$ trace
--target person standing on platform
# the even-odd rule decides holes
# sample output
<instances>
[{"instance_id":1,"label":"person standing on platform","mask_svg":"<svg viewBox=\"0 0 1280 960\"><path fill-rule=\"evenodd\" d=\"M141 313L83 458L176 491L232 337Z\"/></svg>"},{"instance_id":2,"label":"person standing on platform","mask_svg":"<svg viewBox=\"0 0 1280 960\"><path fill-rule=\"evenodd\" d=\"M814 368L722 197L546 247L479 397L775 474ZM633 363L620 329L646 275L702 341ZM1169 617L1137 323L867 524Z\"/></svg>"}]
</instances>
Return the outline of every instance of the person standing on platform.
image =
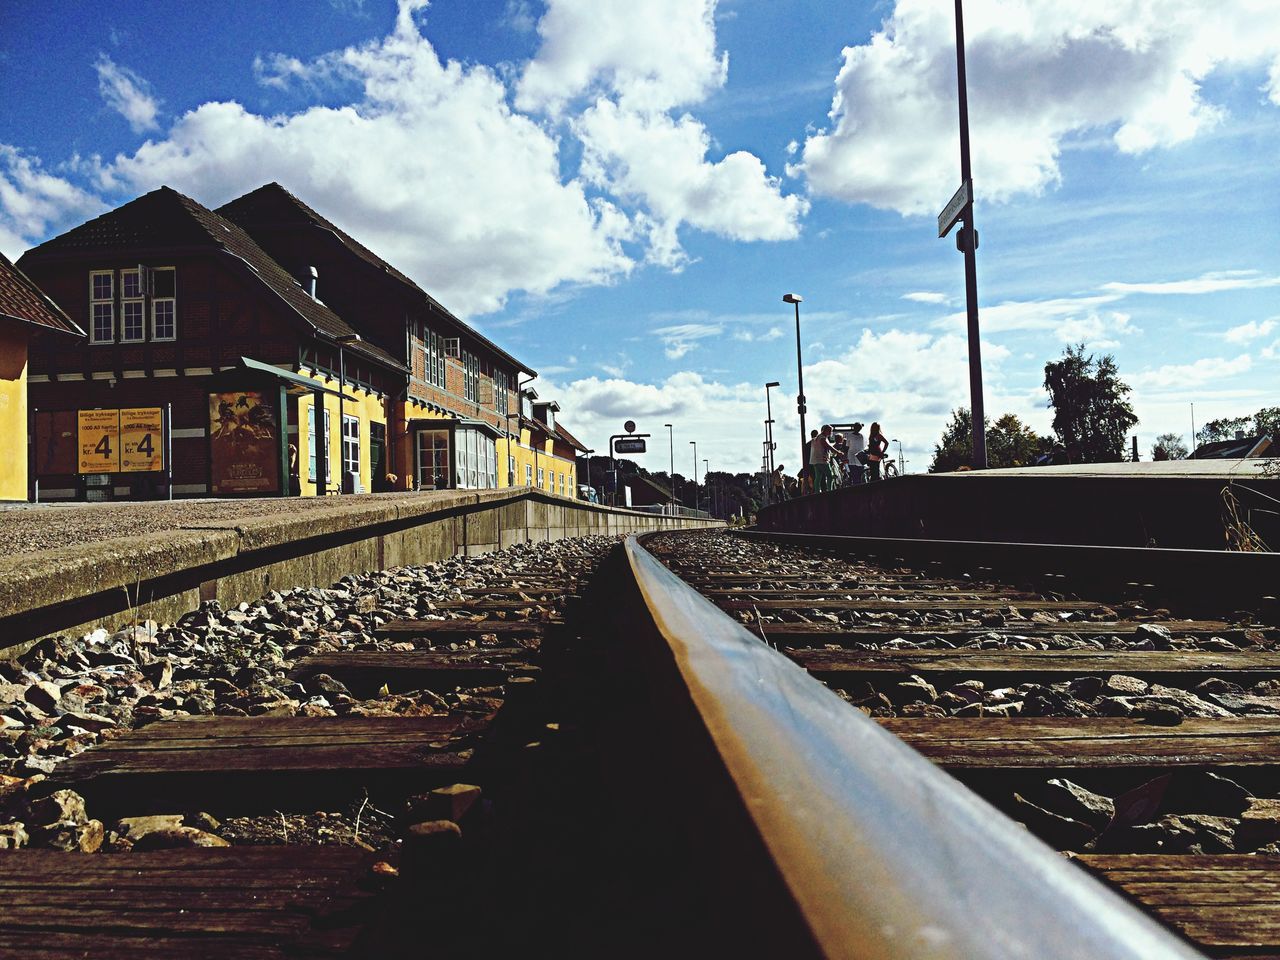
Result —
<instances>
[{"instance_id":1,"label":"person standing on platform","mask_svg":"<svg viewBox=\"0 0 1280 960\"><path fill-rule=\"evenodd\" d=\"M881 480L880 463L885 458L890 442L884 437L879 422L873 422L870 428L867 444L867 454L870 471L870 480Z\"/></svg>"},{"instance_id":2,"label":"person standing on platform","mask_svg":"<svg viewBox=\"0 0 1280 960\"><path fill-rule=\"evenodd\" d=\"M832 489L832 474L830 468L830 461L835 452L835 448L830 440L832 429L830 425L823 425L821 433L810 440L810 449L809 462L813 479L815 492L822 493Z\"/></svg>"},{"instance_id":3,"label":"person standing on platform","mask_svg":"<svg viewBox=\"0 0 1280 960\"><path fill-rule=\"evenodd\" d=\"M864 425L858 421L852 424L852 431L848 438L848 461L851 474L851 483L856 484L861 484L865 482L865 470L867 461L866 452L866 438L861 432Z\"/></svg>"}]
</instances>

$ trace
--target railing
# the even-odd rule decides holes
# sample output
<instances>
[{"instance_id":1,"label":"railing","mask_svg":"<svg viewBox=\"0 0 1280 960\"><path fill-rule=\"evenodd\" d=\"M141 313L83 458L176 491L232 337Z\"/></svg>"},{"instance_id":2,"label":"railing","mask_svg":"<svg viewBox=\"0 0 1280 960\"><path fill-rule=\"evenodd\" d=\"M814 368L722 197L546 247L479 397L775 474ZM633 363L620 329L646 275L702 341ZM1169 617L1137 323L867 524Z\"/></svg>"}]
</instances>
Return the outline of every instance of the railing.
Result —
<instances>
[{"instance_id":1,"label":"railing","mask_svg":"<svg viewBox=\"0 0 1280 960\"><path fill-rule=\"evenodd\" d=\"M724 873L744 891L734 913L747 923L765 909L783 925L795 912L811 937L788 954L848 958L1101 960L1199 957L1195 951L1024 830L732 620L664 568L631 537L623 548L639 603L618 590L614 602L625 609L629 635L639 652L646 643L649 668L666 678L663 706L666 715L696 715L706 735L683 733L684 743L706 740L698 767L708 784L687 784L684 797L701 788L723 799L689 834L720 829L721 822L749 819L756 835L718 847L746 860L746 847L759 844L786 894L770 902L763 882ZM701 809L691 799L679 812ZM715 776L731 786L716 788Z\"/></svg>"}]
</instances>

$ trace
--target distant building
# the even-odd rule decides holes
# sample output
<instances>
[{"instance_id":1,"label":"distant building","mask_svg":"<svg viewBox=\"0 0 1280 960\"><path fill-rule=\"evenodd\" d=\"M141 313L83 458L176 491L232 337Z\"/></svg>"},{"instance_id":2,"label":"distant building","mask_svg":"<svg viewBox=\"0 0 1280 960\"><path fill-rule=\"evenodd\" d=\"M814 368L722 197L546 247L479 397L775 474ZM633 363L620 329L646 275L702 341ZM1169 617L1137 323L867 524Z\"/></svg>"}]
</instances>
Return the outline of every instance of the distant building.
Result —
<instances>
[{"instance_id":1,"label":"distant building","mask_svg":"<svg viewBox=\"0 0 1280 960\"><path fill-rule=\"evenodd\" d=\"M1247 437L1238 437L1234 439L1201 444L1190 457L1193 459L1237 459L1275 456L1275 449L1272 439L1265 434Z\"/></svg>"},{"instance_id":2,"label":"distant building","mask_svg":"<svg viewBox=\"0 0 1280 960\"><path fill-rule=\"evenodd\" d=\"M498 453L516 486L536 487L547 492L576 499L578 495L576 458L578 452L587 450L556 418L561 406L555 401L540 401L535 390L525 389L520 397L521 409L516 432L498 441Z\"/></svg>"},{"instance_id":3,"label":"distant building","mask_svg":"<svg viewBox=\"0 0 1280 960\"><path fill-rule=\"evenodd\" d=\"M24 255L19 264L89 335L75 346L34 345L29 376L38 452L35 462L42 500L249 495L320 495L348 491L500 487L537 457L545 490L574 496L573 442L555 429L553 404L522 412L516 384L533 371L461 321L407 277L279 185L273 182L212 211L165 186L39 245ZM83 447L102 435L100 457L86 457ZM155 456L137 453L140 436Z\"/></svg>"},{"instance_id":4,"label":"distant building","mask_svg":"<svg viewBox=\"0 0 1280 960\"><path fill-rule=\"evenodd\" d=\"M0 460L0 501L19 501L27 499L29 451L28 370L29 344L46 340L64 347L85 336L84 332L20 270L0 253L0 440L6 453Z\"/></svg>"}]
</instances>

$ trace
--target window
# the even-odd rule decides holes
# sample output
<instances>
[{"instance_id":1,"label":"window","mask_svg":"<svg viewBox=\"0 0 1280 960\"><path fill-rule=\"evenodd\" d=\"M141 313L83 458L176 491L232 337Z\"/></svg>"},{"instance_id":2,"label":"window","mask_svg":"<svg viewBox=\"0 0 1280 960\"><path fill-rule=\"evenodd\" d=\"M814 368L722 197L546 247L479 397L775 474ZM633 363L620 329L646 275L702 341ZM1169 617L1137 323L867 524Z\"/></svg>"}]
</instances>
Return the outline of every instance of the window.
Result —
<instances>
[{"instance_id":1,"label":"window","mask_svg":"<svg viewBox=\"0 0 1280 960\"><path fill-rule=\"evenodd\" d=\"M538 488L543 489L545 488L544 477L544 469L540 467L537 472Z\"/></svg>"},{"instance_id":2,"label":"window","mask_svg":"<svg viewBox=\"0 0 1280 960\"><path fill-rule=\"evenodd\" d=\"M145 337L145 307L142 282L138 269L121 271L121 342L142 342Z\"/></svg>"},{"instance_id":3,"label":"window","mask_svg":"<svg viewBox=\"0 0 1280 960\"><path fill-rule=\"evenodd\" d=\"M508 456L508 465L507 482L509 486L515 486L516 466L516 460L514 456Z\"/></svg>"},{"instance_id":4,"label":"window","mask_svg":"<svg viewBox=\"0 0 1280 960\"><path fill-rule=\"evenodd\" d=\"M424 430L417 432L417 463L419 487L423 489L445 489L450 487L449 448L449 433L443 430Z\"/></svg>"},{"instance_id":5,"label":"window","mask_svg":"<svg viewBox=\"0 0 1280 960\"><path fill-rule=\"evenodd\" d=\"M505 371L495 369L493 377L495 409L499 413L505 416L508 410L509 376Z\"/></svg>"},{"instance_id":6,"label":"window","mask_svg":"<svg viewBox=\"0 0 1280 960\"><path fill-rule=\"evenodd\" d=\"M344 474L349 473L360 474L360 422L357 416L344 415L343 424L343 466Z\"/></svg>"},{"instance_id":7,"label":"window","mask_svg":"<svg viewBox=\"0 0 1280 960\"><path fill-rule=\"evenodd\" d=\"M533 484L533 469L531 464L526 464L525 471L525 486L530 488Z\"/></svg>"},{"instance_id":8,"label":"window","mask_svg":"<svg viewBox=\"0 0 1280 960\"><path fill-rule=\"evenodd\" d=\"M158 341L167 341L176 339L176 270L172 268L158 268L151 271L152 299L152 339Z\"/></svg>"},{"instance_id":9,"label":"window","mask_svg":"<svg viewBox=\"0 0 1280 960\"><path fill-rule=\"evenodd\" d=\"M107 343L114 342L115 336L114 307L114 273L110 271L93 271L91 275L91 310L90 340L94 343Z\"/></svg>"},{"instance_id":10,"label":"window","mask_svg":"<svg viewBox=\"0 0 1280 960\"><path fill-rule=\"evenodd\" d=\"M479 361L477 357L468 351L462 351L462 358L464 370L464 400L475 403L479 403Z\"/></svg>"},{"instance_id":11,"label":"window","mask_svg":"<svg viewBox=\"0 0 1280 960\"><path fill-rule=\"evenodd\" d=\"M318 457L317 442L318 432L316 428L316 410L313 404L308 410L308 433L309 477L312 482L317 482ZM323 431L319 435L321 439L320 449L323 453L325 464L325 472L324 483L329 484L332 480L332 464L330 456L330 439L329 434L330 418L328 410L323 410Z\"/></svg>"}]
</instances>

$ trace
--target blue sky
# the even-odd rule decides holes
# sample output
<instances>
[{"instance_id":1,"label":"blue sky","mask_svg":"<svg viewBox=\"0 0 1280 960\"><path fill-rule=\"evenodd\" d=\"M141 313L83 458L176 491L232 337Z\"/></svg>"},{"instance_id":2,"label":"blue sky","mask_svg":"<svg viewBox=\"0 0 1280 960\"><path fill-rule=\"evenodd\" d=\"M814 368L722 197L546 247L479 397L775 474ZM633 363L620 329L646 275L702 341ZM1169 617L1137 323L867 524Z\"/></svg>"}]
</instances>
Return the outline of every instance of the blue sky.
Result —
<instances>
[{"instance_id":1,"label":"blue sky","mask_svg":"<svg viewBox=\"0 0 1280 960\"><path fill-rule=\"evenodd\" d=\"M958 184L951 0L888 0L827 4L787 0L434 0L174 4L0 1L0 87L11 93L0 116L0 249L10 256L164 182L211 206L276 179L418 280L452 309L542 373L539 395L560 399L563 421L593 448L631 417L658 440L640 462L665 469L664 423L674 423L677 471L691 470L691 439L716 470L758 467L766 380L783 382L773 394L781 461L794 466L795 325L782 293L800 292L810 421L879 419L903 443L910 470L922 469L952 407L968 404L962 261L950 240L937 240L934 217ZM987 413L1013 412L1047 432L1042 366L1074 341L1114 355L1133 393L1143 456L1159 432L1189 433L1191 402L1199 422L1280 403L1280 184L1280 8L1269 0L1239 0L1210 9L1199 0L1058 3L1054 0L970 0L966 3Z\"/></svg>"}]
</instances>

